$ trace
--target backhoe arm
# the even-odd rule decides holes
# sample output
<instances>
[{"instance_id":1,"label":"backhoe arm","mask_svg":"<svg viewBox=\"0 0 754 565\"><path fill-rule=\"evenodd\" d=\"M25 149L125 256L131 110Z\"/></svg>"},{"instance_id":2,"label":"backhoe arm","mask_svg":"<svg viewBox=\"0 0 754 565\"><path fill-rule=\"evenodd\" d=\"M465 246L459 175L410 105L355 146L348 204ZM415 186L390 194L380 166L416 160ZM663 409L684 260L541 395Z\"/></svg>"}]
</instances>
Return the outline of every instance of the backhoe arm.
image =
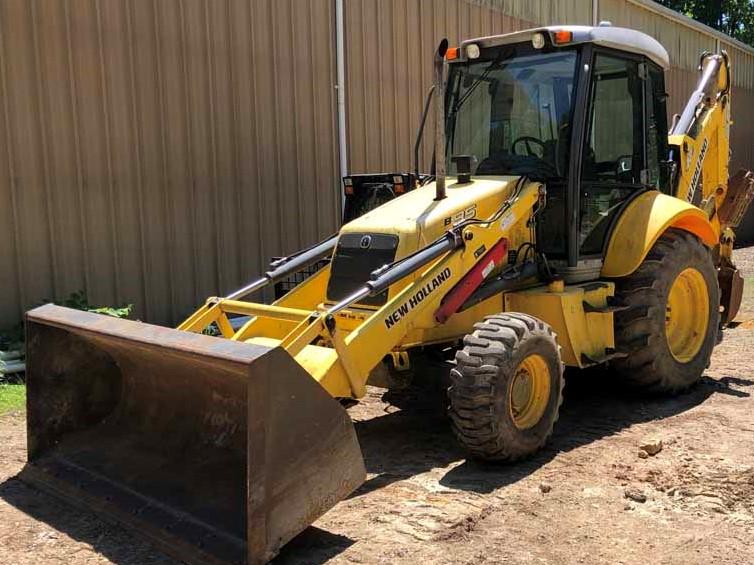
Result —
<instances>
[{"instance_id":1,"label":"backhoe arm","mask_svg":"<svg viewBox=\"0 0 754 565\"><path fill-rule=\"evenodd\" d=\"M669 138L671 161L678 167L674 176L675 196L691 203L703 211L715 233L717 242L716 264L721 295L721 324L726 325L733 321L739 308L743 292L743 278L734 265L732 255L735 238L734 230L743 218L754 194L754 177L751 172L741 170L729 177L730 136L731 71L727 54L723 51L718 54L703 53L700 62L700 79L681 116L674 119Z\"/></svg>"},{"instance_id":2,"label":"backhoe arm","mask_svg":"<svg viewBox=\"0 0 754 565\"><path fill-rule=\"evenodd\" d=\"M723 51L719 54L702 54L699 67L701 74L695 90L690 97L681 115L675 117L669 136L671 161L676 163L675 185L675 196L691 203L700 208L706 213L718 236L726 226L722 226L717 212L724 202L728 186L728 179L730 111L730 87L731 83L730 66L727 54Z\"/></svg>"}]
</instances>

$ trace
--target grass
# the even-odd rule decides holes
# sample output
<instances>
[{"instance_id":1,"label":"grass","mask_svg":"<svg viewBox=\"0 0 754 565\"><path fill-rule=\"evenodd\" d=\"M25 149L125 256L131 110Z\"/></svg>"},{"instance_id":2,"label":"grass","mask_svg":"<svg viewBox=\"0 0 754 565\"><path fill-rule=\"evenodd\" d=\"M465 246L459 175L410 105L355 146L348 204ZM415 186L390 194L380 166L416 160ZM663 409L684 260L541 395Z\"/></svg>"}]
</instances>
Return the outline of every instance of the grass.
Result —
<instances>
[{"instance_id":1,"label":"grass","mask_svg":"<svg viewBox=\"0 0 754 565\"><path fill-rule=\"evenodd\" d=\"M26 393L26 387L22 384L0 384L0 415L25 409Z\"/></svg>"}]
</instances>

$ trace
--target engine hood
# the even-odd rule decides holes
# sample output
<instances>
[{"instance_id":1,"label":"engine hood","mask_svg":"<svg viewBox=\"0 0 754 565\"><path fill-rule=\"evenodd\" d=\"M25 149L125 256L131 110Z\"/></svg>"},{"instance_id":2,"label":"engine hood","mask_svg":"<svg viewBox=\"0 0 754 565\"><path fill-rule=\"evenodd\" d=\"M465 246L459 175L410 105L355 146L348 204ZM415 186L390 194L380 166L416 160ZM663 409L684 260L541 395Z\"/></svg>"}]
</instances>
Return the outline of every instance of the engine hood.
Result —
<instances>
[{"instance_id":1,"label":"engine hood","mask_svg":"<svg viewBox=\"0 0 754 565\"><path fill-rule=\"evenodd\" d=\"M497 211L510 194L519 178L518 176L473 178L471 183L459 184L456 177L448 177L446 181L447 197L439 201L435 200L435 182L430 183L394 199L350 222L341 228L341 233L377 233L398 235L403 243L410 248L417 249L437 239L452 225L462 220L472 218L485 219ZM401 244L405 253L412 251ZM399 256L404 255L399 250Z\"/></svg>"}]
</instances>

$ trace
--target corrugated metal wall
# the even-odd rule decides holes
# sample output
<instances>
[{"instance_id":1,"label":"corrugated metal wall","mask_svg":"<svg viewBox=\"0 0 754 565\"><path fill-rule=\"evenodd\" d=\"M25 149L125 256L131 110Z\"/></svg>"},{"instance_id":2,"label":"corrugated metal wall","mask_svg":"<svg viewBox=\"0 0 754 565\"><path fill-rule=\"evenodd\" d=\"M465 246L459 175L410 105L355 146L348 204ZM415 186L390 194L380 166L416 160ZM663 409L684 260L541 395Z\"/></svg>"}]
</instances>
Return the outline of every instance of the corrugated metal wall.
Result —
<instances>
[{"instance_id":1,"label":"corrugated metal wall","mask_svg":"<svg viewBox=\"0 0 754 565\"><path fill-rule=\"evenodd\" d=\"M0 328L16 323L24 309L46 298L59 300L82 288L95 304L135 303L140 318L173 324L209 295L228 291L260 271L270 256L294 250L331 232L337 225L340 207L335 86L334 0L0 0ZM452 41L558 22L591 24L595 5L589 0L345 0L346 82L349 168L353 172L408 169L421 107L431 80L431 54L442 36ZM677 112L696 81L695 67L701 50L714 48L719 37L677 20L643 0L598 0L598 18L647 31L667 46L674 66L669 76L670 108ZM723 40L735 64L733 163L754 165L754 57L751 50ZM431 148L425 144L424 163Z\"/></svg>"},{"instance_id":2,"label":"corrugated metal wall","mask_svg":"<svg viewBox=\"0 0 754 565\"><path fill-rule=\"evenodd\" d=\"M348 142L349 170L364 172L407 170L411 167L414 141L426 93L432 83L432 56L440 40L447 37L452 45L466 38L505 33L558 21L580 24L590 24L592 16L592 0L484 0L470 1L448 0L348 0L346 4L347 88ZM429 141L423 145L422 161L427 164L432 150L431 135L427 135Z\"/></svg>"},{"instance_id":3,"label":"corrugated metal wall","mask_svg":"<svg viewBox=\"0 0 754 565\"><path fill-rule=\"evenodd\" d=\"M732 103L731 111L733 123L731 128L732 168L743 167L754 168L754 54L722 41L721 46L730 54L733 71L733 80ZM750 214L750 220L745 233L750 239L754 239L754 215Z\"/></svg>"},{"instance_id":4,"label":"corrugated metal wall","mask_svg":"<svg viewBox=\"0 0 754 565\"><path fill-rule=\"evenodd\" d=\"M336 125L334 107L333 3L329 0L1 0L0 9L0 328L18 320L23 309L46 298L61 299L82 288L95 304L136 303L138 316L151 321L175 322L210 295L229 290L260 271L269 256L294 250L335 230L339 216Z\"/></svg>"}]
</instances>

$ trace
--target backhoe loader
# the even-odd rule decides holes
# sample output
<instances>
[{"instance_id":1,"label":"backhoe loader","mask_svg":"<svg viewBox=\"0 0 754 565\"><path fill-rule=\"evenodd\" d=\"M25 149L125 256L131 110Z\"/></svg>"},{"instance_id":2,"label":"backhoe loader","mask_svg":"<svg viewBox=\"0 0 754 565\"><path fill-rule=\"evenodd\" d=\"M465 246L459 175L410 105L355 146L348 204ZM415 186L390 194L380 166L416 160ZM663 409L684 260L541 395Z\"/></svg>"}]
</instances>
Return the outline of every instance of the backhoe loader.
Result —
<instances>
[{"instance_id":1,"label":"backhoe loader","mask_svg":"<svg viewBox=\"0 0 754 565\"><path fill-rule=\"evenodd\" d=\"M403 175L417 186L344 224L338 234L294 255L274 261L264 275L225 297L212 297L175 330L46 305L27 313L29 460L22 478L142 533L160 547L186 562L263 562L365 480L365 468L355 432L344 405L365 395L366 385L408 371L416 352L433 348L454 351L447 406L455 435L473 458L512 462L538 450L552 433L562 399L564 366L582 368L605 364L604 379L620 379L649 391L676 393L695 383L708 365L712 350L739 307L743 282L731 259L734 231L752 196L752 174L728 175L731 77L727 53L702 53L697 87L668 132L664 71L670 67L667 51L643 32L609 26L555 26L469 40L451 48L444 40L435 52L432 96L436 111L432 174ZM324 258L332 261L270 305L243 299Z\"/></svg>"}]
</instances>

